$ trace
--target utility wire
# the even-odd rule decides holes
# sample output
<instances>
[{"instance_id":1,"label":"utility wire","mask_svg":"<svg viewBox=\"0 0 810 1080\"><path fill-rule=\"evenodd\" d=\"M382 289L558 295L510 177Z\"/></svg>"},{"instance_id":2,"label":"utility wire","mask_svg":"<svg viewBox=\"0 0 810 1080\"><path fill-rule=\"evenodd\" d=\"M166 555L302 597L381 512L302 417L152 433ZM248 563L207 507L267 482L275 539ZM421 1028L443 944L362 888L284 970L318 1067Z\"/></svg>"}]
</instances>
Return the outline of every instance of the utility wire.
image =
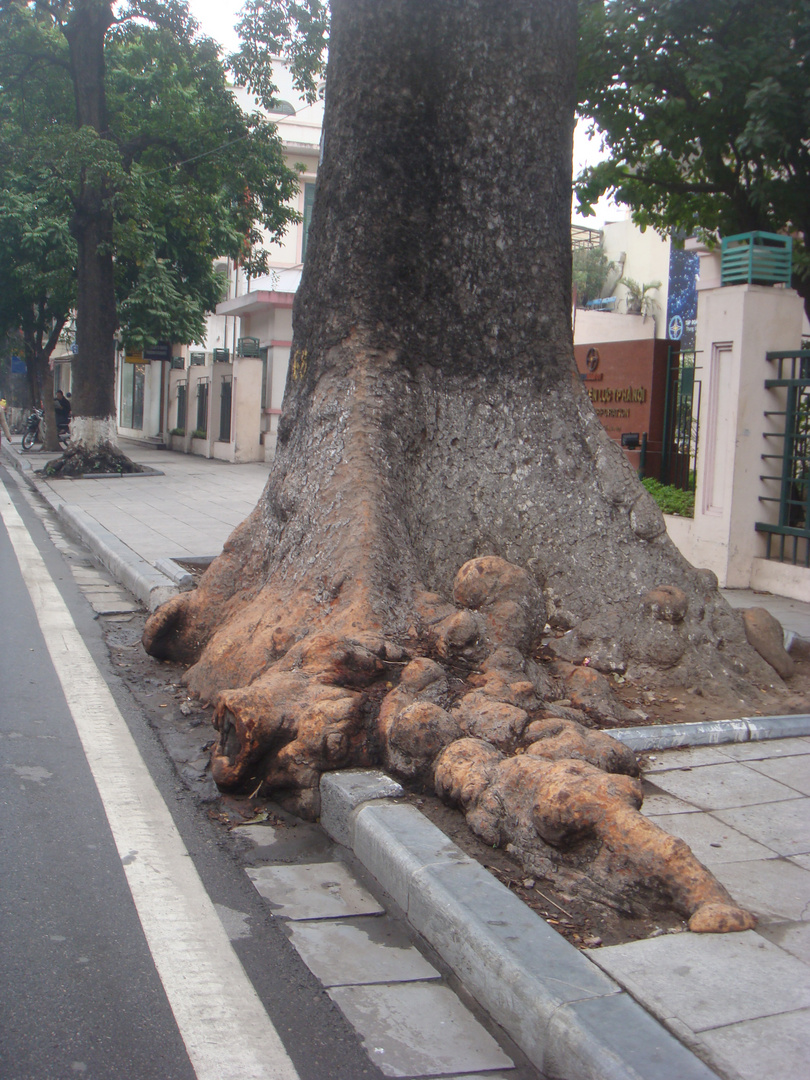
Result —
<instances>
[{"instance_id":1,"label":"utility wire","mask_svg":"<svg viewBox=\"0 0 810 1080\"><path fill-rule=\"evenodd\" d=\"M192 163L217 153L249 138L252 133L249 132L232 141L178 162L175 162L160 169L153 170L140 174L144 177L155 175Z\"/></svg>"}]
</instances>

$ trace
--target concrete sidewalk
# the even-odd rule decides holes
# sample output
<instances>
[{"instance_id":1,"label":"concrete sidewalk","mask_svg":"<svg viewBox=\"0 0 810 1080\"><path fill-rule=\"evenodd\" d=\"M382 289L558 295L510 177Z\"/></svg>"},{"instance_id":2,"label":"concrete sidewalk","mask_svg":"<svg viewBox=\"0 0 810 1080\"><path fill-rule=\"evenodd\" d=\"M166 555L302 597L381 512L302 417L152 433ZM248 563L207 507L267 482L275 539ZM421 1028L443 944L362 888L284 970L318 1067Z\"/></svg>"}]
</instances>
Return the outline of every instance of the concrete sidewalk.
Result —
<instances>
[{"instance_id":1,"label":"concrete sidewalk","mask_svg":"<svg viewBox=\"0 0 810 1080\"><path fill-rule=\"evenodd\" d=\"M2 440L2 462L17 469L46 500L71 531L78 535L120 583L124 585L151 611L179 589L183 569L170 565L174 560L203 559L218 555L231 532L249 515L257 503L269 473L269 465L261 462L238 465L154 448L122 439L121 448L135 461L153 471L117 477L82 479L47 479L35 474L59 454L23 451L18 437L12 443Z\"/></svg>"},{"instance_id":2,"label":"concrete sidewalk","mask_svg":"<svg viewBox=\"0 0 810 1080\"><path fill-rule=\"evenodd\" d=\"M810 717L790 719L791 738L778 738L780 724L729 723L723 731L695 736L716 745L676 750L655 750L648 759L644 812L669 831L684 838L734 895L761 917L758 930L739 935L672 934L580 954L443 837L413 818L414 809L391 798L397 787L364 775L333 774L324 792L324 827L359 857L468 988L546 1075L571 1080L706 1080L715 1074L730 1080L810 1080ZM126 588L151 610L184 584L178 560L212 557L258 501L270 468L265 464L234 465L126 443L125 452L155 473L110 479L48 480L34 475L50 455L27 454L3 440L1 463L15 467ZM810 605L738 590L725 593L734 606L763 606L772 611L788 632L810 641ZM672 733L670 744L685 744L681 731Z\"/></svg>"}]
</instances>

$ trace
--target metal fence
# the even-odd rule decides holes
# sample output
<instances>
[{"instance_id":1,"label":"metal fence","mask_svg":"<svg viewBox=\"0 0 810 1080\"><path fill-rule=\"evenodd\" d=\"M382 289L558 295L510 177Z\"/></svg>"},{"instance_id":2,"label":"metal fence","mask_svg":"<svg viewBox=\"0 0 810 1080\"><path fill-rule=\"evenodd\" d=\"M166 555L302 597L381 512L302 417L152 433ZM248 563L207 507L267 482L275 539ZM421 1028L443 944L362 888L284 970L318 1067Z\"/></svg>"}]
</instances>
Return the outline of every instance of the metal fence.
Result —
<instances>
[{"instance_id":1,"label":"metal fence","mask_svg":"<svg viewBox=\"0 0 810 1080\"><path fill-rule=\"evenodd\" d=\"M694 491L696 463L699 439L699 421L701 381L697 376L700 370L696 365L696 353L692 351L682 351L675 345L669 350L664 411L664 429L662 449L661 482L686 491Z\"/></svg>"},{"instance_id":2,"label":"metal fence","mask_svg":"<svg viewBox=\"0 0 810 1080\"><path fill-rule=\"evenodd\" d=\"M765 380L765 387L782 408L766 410L765 414L774 429L763 433L770 449L762 457L767 472L760 477L772 494L760 496L760 501L777 505L777 522L756 522L756 530L767 535L767 559L810 567L810 349L790 352L769 352L766 359L774 366L776 377Z\"/></svg>"}]
</instances>

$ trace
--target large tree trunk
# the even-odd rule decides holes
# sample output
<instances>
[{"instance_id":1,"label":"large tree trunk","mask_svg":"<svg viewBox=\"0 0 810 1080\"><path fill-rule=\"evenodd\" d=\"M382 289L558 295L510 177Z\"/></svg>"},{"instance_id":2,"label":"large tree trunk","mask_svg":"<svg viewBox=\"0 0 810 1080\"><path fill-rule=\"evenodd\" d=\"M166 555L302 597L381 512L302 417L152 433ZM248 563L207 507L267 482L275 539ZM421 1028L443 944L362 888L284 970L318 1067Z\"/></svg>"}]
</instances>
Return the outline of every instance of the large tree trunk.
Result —
<instances>
[{"instance_id":1,"label":"large tree trunk","mask_svg":"<svg viewBox=\"0 0 810 1080\"><path fill-rule=\"evenodd\" d=\"M54 387L54 377L50 359L55 348L64 325L64 320L51 321L49 327L50 333L46 335L43 323L46 318L42 309L46 306L46 301L38 308L32 309L31 323L23 331L24 337L27 373L32 392L32 398L35 408L41 406L43 410L43 421L41 428L44 450L55 451L59 449L58 432L55 414Z\"/></svg>"},{"instance_id":2,"label":"large tree trunk","mask_svg":"<svg viewBox=\"0 0 810 1080\"><path fill-rule=\"evenodd\" d=\"M662 517L593 413L573 364L570 299L570 200L576 30L575 0L480 0L439 4L429 0L334 0L323 152L304 277L296 300L292 356L274 468L259 507L233 535L195 593L176 598L150 618L144 642L155 656L192 661L188 685L216 705L215 777L223 787L271 793L303 813L316 814L321 771L381 761L404 776L431 783L463 806L475 828L493 842L519 841L536 873L585 830L602 853L597 872L619 893L617 870L604 853L618 849L593 805L613 801L641 849L655 845L635 812L641 796L631 780L602 791L602 771L638 771L586 726L620 709L597 670L649 677L663 664L672 678L723 680L750 694L779 678L750 648L710 574L690 568L667 538ZM555 756L597 774L587 812L577 827L551 828L538 817L538 779ZM690 867L662 889L705 930L752 925L687 851ZM653 871L639 853L634 880L665 881L660 844ZM509 786L514 752L520 753L522 783ZM554 663L537 663L542 647L557 653Z\"/></svg>"},{"instance_id":3,"label":"large tree trunk","mask_svg":"<svg viewBox=\"0 0 810 1080\"><path fill-rule=\"evenodd\" d=\"M116 446L117 438L114 401L116 306L113 266L113 214L110 192L98 174L87 168L83 173L71 229L77 243L77 308L76 331L77 356L73 363L74 381L71 432L73 442L91 452ZM103 137L108 135L105 83L104 38L113 21L110 0L75 0L74 9L64 30L68 42L78 128L89 127Z\"/></svg>"}]
</instances>

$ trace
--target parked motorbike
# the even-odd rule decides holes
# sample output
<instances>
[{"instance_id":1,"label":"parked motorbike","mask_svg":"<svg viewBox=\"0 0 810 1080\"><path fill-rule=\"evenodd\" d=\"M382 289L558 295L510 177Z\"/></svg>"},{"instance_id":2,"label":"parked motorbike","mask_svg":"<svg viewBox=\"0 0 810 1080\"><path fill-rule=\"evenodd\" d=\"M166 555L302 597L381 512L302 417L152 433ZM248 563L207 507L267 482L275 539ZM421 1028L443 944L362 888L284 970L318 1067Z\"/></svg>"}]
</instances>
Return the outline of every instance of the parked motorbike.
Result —
<instances>
[{"instance_id":1,"label":"parked motorbike","mask_svg":"<svg viewBox=\"0 0 810 1080\"><path fill-rule=\"evenodd\" d=\"M27 419L25 431L22 438L22 449L27 451L32 449L36 443L43 443L44 419L44 411L39 408L34 408ZM59 444L62 449L67 448L70 440L70 423L59 424L57 432Z\"/></svg>"}]
</instances>

